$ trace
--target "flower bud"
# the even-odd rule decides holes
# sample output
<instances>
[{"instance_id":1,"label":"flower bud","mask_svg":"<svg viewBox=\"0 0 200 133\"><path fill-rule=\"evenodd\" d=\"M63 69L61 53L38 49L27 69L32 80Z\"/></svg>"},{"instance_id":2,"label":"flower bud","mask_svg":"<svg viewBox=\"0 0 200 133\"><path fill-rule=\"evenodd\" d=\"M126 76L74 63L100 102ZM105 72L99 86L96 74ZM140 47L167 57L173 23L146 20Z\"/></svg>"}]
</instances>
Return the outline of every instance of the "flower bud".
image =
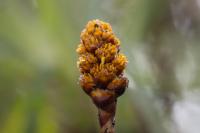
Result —
<instances>
[{"instance_id":1,"label":"flower bud","mask_svg":"<svg viewBox=\"0 0 200 133\"><path fill-rule=\"evenodd\" d=\"M119 77L115 78L112 82L109 83L107 87L109 89L107 90L113 91L118 95L116 96L121 96L124 92L127 87L128 83L128 79L124 77Z\"/></svg>"},{"instance_id":2,"label":"flower bud","mask_svg":"<svg viewBox=\"0 0 200 133\"><path fill-rule=\"evenodd\" d=\"M120 42L118 38L114 34L110 25L109 24L99 20L93 20L89 21L84 30L82 31L80 36L81 40L77 50L76 50L80 57L77 63L79 70L81 74L80 77L79 82L82 88L92 99L96 106L102 108L115 101L117 97L121 96L124 92L128 85L128 79L123 76L123 72L126 66L128 61L124 55L120 53Z\"/></svg>"},{"instance_id":3,"label":"flower bud","mask_svg":"<svg viewBox=\"0 0 200 133\"><path fill-rule=\"evenodd\" d=\"M94 89L95 85L94 81L91 75L89 74L84 74L80 76L80 80L79 81L82 88L87 94L91 94L89 93Z\"/></svg>"}]
</instances>

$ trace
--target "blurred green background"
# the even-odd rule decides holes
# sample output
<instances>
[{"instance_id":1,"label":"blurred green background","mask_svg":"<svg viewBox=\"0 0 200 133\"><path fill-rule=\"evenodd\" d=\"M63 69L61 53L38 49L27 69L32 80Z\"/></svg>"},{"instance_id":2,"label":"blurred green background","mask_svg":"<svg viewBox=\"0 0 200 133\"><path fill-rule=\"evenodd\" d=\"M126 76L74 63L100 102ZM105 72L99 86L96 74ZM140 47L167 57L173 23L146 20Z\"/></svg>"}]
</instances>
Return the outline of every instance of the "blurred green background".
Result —
<instances>
[{"instance_id":1,"label":"blurred green background","mask_svg":"<svg viewBox=\"0 0 200 133\"><path fill-rule=\"evenodd\" d=\"M200 24L200 0L98 0L0 0L0 133L97 133L99 129L97 117L97 110L89 98L78 85L79 72L76 66L77 56L75 49L79 43L81 31L89 20L98 19L108 22L112 25L114 32L121 41L121 51L127 55L129 62L128 66L126 70L126 74L129 79L129 87L124 95L119 98L116 117L116 133L199 133L200 113Z\"/></svg>"}]
</instances>

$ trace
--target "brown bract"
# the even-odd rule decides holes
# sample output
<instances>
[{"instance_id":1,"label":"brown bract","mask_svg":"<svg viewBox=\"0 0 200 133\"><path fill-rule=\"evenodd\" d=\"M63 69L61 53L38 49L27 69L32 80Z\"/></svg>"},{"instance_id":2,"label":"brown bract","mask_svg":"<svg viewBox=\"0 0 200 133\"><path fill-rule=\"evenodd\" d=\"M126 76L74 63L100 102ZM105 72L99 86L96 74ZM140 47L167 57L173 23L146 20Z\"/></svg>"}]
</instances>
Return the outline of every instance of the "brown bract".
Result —
<instances>
[{"instance_id":1,"label":"brown bract","mask_svg":"<svg viewBox=\"0 0 200 133\"><path fill-rule=\"evenodd\" d=\"M89 21L85 28L81 33L81 40L76 51L79 55L79 59L77 63L80 73L81 73L79 82L84 91L92 98L96 106L100 107L104 106L109 103L115 101L117 97L121 96L124 92L128 85L128 79L122 75L127 64L127 59L124 55L120 53L120 42L118 38L114 34L110 25L109 24L99 20L93 20Z\"/></svg>"}]
</instances>

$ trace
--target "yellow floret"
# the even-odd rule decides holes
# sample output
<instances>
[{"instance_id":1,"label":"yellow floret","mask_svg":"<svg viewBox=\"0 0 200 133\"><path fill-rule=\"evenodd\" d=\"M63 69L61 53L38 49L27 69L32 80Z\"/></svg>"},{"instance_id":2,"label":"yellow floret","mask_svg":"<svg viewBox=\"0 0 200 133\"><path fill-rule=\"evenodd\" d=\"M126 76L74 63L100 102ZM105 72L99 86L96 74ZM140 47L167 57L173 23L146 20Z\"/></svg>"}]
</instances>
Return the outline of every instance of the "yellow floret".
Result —
<instances>
[{"instance_id":1,"label":"yellow floret","mask_svg":"<svg viewBox=\"0 0 200 133\"><path fill-rule=\"evenodd\" d=\"M98 65L100 64L94 66L91 70L90 72L97 81L104 86L116 76L116 69L112 64L108 63L109 64L106 64L102 66Z\"/></svg>"},{"instance_id":2,"label":"yellow floret","mask_svg":"<svg viewBox=\"0 0 200 133\"><path fill-rule=\"evenodd\" d=\"M105 62L111 62L109 61L113 60L117 53L119 49L114 45L110 43L106 44L99 48L95 51L95 54L99 60L100 59L103 57L105 58Z\"/></svg>"}]
</instances>

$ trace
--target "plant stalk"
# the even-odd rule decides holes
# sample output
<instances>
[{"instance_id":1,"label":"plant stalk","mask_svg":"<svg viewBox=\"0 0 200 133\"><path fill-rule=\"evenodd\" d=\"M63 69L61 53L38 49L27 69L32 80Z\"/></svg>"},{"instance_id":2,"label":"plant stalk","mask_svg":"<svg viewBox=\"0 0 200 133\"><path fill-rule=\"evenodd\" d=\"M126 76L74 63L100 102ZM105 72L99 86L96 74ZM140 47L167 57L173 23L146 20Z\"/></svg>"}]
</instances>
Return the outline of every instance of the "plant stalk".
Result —
<instances>
[{"instance_id":1,"label":"plant stalk","mask_svg":"<svg viewBox=\"0 0 200 133\"><path fill-rule=\"evenodd\" d=\"M116 107L117 101L114 101L114 102L110 104L105 107L101 108L98 109L99 117L100 129L101 127L100 132L101 133L115 133L115 117Z\"/></svg>"}]
</instances>

